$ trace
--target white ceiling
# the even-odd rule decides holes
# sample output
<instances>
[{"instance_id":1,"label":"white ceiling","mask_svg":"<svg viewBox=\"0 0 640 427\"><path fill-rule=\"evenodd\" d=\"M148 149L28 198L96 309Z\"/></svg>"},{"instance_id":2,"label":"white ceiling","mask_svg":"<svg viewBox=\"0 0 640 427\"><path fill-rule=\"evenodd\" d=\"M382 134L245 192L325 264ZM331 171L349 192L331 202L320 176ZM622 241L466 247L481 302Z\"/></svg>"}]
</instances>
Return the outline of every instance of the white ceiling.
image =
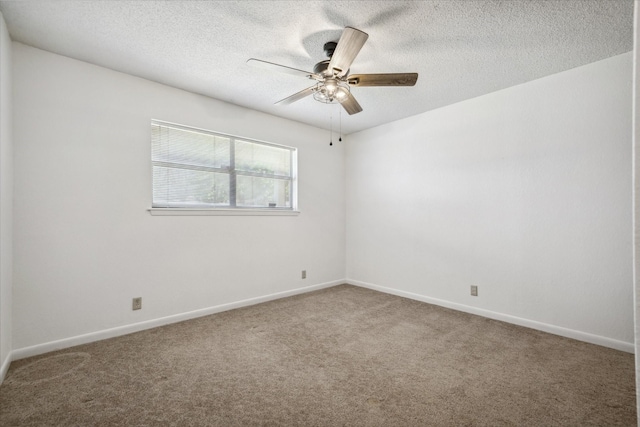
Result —
<instances>
[{"instance_id":1,"label":"white ceiling","mask_svg":"<svg viewBox=\"0 0 640 427\"><path fill-rule=\"evenodd\" d=\"M340 106L322 104L309 97L288 106L273 106L275 102L313 84L301 77L261 70L247 65L246 59L257 58L305 70L312 70L314 64L324 59L323 44L328 41L337 41L344 27L351 26L369 33L369 38L351 67L351 73L418 72L420 77L415 87L356 87L351 90L364 111L350 117L343 111L340 118L343 133L347 134L505 88L632 50L633 44L633 0L560 0L498 1L445 0L431 1L0 1L0 8L14 41L246 107L328 129L332 120L335 128Z\"/></svg>"}]
</instances>

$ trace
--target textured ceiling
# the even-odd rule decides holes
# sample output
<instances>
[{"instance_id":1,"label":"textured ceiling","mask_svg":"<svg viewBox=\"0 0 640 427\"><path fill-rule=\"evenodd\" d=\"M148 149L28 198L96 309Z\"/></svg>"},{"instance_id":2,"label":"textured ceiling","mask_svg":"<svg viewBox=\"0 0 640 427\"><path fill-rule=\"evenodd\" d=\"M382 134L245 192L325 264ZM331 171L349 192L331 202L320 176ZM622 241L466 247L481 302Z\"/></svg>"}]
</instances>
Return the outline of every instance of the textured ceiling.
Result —
<instances>
[{"instance_id":1,"label":"textured ceiling","mask_svg":"<svg viewBox=\"0 0 640 427\"><path fill-rule=\"evenodd\" d=\"M342 131L347 134L515 85L632 50L633 0L566 0L492 1L446 0L442 1L24 1L0 1L0 7L13 40L49 51L275 115L326 128L338 119L339 106L322 104L309 97L288 106L274 106L275 102L314 83L301 77L267 71L248 66L246 59L257 58L305 70L312 70L315 63L325 59L322 47L325 42L338 40L344 26L351 26L369 33L369 38L351 68L351 73L418 72L417 86L400 88L356 87L351 90L364 111L352 116L341 113Z\"/></svg>"}]
</instances>

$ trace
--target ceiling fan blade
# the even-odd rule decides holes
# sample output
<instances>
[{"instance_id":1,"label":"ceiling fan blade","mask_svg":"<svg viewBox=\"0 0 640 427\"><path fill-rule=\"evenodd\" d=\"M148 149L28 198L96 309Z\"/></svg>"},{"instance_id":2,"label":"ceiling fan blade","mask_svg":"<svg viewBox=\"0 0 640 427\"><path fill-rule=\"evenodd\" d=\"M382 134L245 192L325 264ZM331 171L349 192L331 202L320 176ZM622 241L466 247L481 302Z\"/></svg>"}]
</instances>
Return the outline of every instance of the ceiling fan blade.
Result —
<instances>
[{"instance_id":1,"label":"ceiling fan blade","mask_svg":"<svg viewBox=\"0 0 640 427\"><path fill-rule=\"evenodd\" d=\"M317 80L322 80L322 77L312 72L297 69L290 67L261 60L253 58L247 60L247 64L256 67L273 71L283 72L289 74L295 75Z\"/></svg>"},{"instance_id":2,"label":"ceiling fan blade","mask_svg":"<svg viewBox=\"0 0 640 427\"><path fill-rule=\"evenodd\" d=\"M337 70L338 76L342 77L347 73L353 61L361 49L368 38L368 34L351 27L346 27L343 32L339 40L329 63L328 70Z\"/></svg>"},{"instance_id":3,"label":"ceiling fan blade","mask_svg":"<svg viewBox=\"0 0 640 427\"><path fill-rule=\"evenodd\" d=\"M347 81L351 86L413 86L416 84L418 77L418 73L389 73L387 74L353 74L348 76Z\"/></svg>"},{"instance_id":4,"label":"ceiling fan blade","mask_svg":"<svg viewBox=\"0 0 640 427\"><path fill-rule=\"evenodd\" d=\"M309 95L310 95L316 91L316 87L315 85L310 87L296 93L275 103L277 105L288 105L305 97Z\"/></svg>"},{"instance_id":5,"label":"ceiling fan blade","mask_svg":"<svg viewBox=\"0 0 640 427\"><path fill-rule=\"evenodd\" d=\"M346 99L341 103L342 107L346 110L349 115L352 115L358 113L362 111L362 108L356 100L351 93L349 93Z\"/></svg>"}]
</instances>

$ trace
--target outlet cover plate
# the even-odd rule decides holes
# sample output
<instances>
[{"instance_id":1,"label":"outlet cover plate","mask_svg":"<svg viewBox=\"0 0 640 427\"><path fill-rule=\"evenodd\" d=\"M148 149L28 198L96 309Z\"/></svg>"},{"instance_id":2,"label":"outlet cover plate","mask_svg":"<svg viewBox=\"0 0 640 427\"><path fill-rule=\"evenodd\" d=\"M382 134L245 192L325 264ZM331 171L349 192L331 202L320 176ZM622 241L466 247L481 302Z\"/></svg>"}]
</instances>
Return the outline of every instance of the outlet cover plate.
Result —
<instances>
[{"instance_id":1,"label":"outlet cover plate","mask_svg":"<svg viewBox=\"0 0 640 427\"><path fill-rule=\"evenodd\" d=\"M136 297L138 298L133 298L132 303L132 310L140 310L142 307L142 298L140 297Z\"/></svg>"},{"instance_id":2,"label":"outlet cover plate","mask_svg":"<svg viewBox=\"0 0 640 427\"><path fill-rule=\"evenodd\" d=\"M478 286L474 285L472 285L471 288L471 296L478 296Z\"/></svg>"}]
</instances>

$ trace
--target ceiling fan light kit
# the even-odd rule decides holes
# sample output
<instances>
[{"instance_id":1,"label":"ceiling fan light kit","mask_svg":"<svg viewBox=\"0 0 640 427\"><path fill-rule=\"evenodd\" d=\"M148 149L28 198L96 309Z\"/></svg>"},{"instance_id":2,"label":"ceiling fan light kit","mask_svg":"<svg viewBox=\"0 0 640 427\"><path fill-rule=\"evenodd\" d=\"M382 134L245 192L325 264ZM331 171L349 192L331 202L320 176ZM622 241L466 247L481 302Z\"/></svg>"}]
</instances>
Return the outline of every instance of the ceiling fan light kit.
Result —
<instances>
[{"instance_id":1,"label":"ceiling fan light kit","mask_svg":"<svg viewBox=\"0 0 640 427\"><path fill-rule=\"evenodd\" d=\"M345 82L331 78L317 84L314 90L313 98L320 102L330 104L341 103L347 99L350 92L349 85Z\"/></svg>"},{"instance_id":2,"label":"ceiling fan light kit","mask_svg":"<svg viewBox=\"0 0 640 427\"><path fill-rule=\"evenodd\" d=\"M418 73L365 74L349 75L350 66L368 38L368 34L351 27L346 27L343 32L338 42L327 42L324 46L324 50L329 59L321 61L314 66L314 73L252 58L246 62L251 65L305 77L317 81L317 83L277 102L278 105L287 105L313 94L314 100L327 104L340 103L349 115L361 112L362 108L351 93L350 86L362 87L367 86L415 86L418 77Z\"/></svg>"}]
</instances>

